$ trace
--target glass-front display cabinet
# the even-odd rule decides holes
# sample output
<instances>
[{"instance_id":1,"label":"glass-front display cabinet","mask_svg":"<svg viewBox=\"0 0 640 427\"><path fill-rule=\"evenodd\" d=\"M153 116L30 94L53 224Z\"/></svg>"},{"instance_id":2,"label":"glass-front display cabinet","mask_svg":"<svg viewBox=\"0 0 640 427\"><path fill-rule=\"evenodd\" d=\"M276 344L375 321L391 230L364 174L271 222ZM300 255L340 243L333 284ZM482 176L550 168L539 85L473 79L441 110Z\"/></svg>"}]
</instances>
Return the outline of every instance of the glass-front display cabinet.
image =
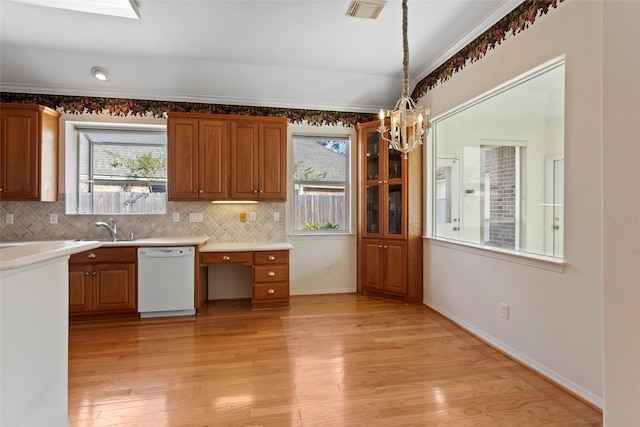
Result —
<instances>
[{"instance_id":1,"label":"glass-front display cabinet","mask_svg":"<svg viewBox=\"0 0 640 427\"><path fill-rule=\"evenodd\" d=\"M400 152L389 148L387 143L383 140L375 127L363 128L364 136L364 170L365 184L364 197L366 208L363 212L364 237L391 238L404 238L406 217L403 213L406 205L406 196L404 190L403 170L406 162Z\"/></svg>"},{"instance_id":2,"label":"glass-front display cabinet","mask_svg":"<svg viewBox=\"0 0 640 427\"><path fill-rule=\"evenodd\" d=\"M391 149L378 132L379 121L358 125L359 158L358 163L359 182L358 195L359 204L358 209L358 289L361 294L406 302L419 303L422 299L422 148L413 151L405 158L401 152Z\"/></svg>"}]
</instances>

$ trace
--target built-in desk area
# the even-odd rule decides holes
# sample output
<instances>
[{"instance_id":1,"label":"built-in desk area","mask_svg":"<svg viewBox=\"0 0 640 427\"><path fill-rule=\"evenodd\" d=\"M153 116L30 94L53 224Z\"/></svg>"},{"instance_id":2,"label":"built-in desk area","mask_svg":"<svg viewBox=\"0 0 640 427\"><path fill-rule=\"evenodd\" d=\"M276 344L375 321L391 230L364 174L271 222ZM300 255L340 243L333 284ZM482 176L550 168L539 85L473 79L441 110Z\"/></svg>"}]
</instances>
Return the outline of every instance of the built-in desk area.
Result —
<instances>
[{"instance_id":1,"label":"built-in desk area","mask_svg":"<svg viewBox=\"0 0 640 427\"><path fill-rule=\"evenodd\" d=\"M252 267L252 309L288 307L289 303L289 251L294 247L289 243L210 243L200 248L198 258L198 270L196 292L197 309L199 313L206 305L208 298L208 265L213 264L239 263Z\"/></svg>"}]
</instances>

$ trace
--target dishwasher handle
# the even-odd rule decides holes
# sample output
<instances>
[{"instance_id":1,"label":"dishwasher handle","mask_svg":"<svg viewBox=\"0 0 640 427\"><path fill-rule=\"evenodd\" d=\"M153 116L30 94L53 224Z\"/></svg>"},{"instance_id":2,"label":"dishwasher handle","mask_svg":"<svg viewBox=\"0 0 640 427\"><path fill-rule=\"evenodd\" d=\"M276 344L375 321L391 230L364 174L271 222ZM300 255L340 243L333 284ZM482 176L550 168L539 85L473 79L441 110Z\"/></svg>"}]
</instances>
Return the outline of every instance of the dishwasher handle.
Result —
<instances>
[{"instance_id":1,"label":"dishwasher handle","mask_svg":"<svg viewBox=\"0 0 640 427\"><path fill-rule=\"evenodd\" d=\"M174 248L140 248L138 252L138 258L163 258L184 257L193 256L193 248L187 248L178 247Z\"/></svg>"}]
</instances>

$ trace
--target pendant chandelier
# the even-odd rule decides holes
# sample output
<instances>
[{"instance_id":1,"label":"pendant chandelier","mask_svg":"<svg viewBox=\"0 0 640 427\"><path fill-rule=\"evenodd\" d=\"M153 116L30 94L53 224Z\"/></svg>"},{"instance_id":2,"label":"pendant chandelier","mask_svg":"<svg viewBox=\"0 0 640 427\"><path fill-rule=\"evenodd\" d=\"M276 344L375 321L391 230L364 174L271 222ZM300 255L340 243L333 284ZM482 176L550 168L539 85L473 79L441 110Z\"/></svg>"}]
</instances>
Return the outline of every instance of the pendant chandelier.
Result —
<instances>
[{"instance_id":1,"label":"pendant chandelier","mask_svg":"<svg viewBox=\"0 0 640 427\"><path fill-rule=\"evenodd\" d=\"M409 82L409 75L408 71L409 57L407 35L407 0L402 0L402 6L403 20L402 24L403 40L403 89L401 97L396 104L394 110L385 112L380 109L380 125L377 130L381 135L383 140L387 142L390 148L404 153L404 158L407 158L407 153L411 151L420 145L422 145L425 138L431 125L428 118L429 109L418 105L408 96ZM386 128L385 123L385 118L390 118L390 129Z\"/></svg>"}]
</instances>

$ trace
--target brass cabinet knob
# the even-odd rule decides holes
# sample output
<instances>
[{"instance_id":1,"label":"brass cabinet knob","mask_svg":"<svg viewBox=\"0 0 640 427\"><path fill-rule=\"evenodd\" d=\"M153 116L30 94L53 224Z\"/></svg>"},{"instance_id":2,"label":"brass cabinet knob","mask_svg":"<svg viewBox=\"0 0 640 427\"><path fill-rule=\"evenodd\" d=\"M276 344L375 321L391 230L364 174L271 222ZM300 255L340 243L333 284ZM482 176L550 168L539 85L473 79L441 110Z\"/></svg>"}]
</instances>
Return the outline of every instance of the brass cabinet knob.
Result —
<instances>
[{"instance_id":1,"label":"brass cabinet knob","mask_svg":"<svg viewBox=\"0 0 640 427\"><path fill-rule=\"evenodd\" d=\"M453 231L459 231L460 228L458 227L453 227Z\"/></svg>"},{"instance_id":2,"label":"brass cabinet knob","mask_svg":"<svg viewBox=\"0 0 640 427\"><path fill-rule=\"evenodd\" d=\"M275 277L276 273L272 271L268 271L270 272L267 272L267 276L270 277Z\"/></svg>"},{"instance_id":3,"label":"brass cabinet knob","mask_svg":"<svg viewBox=\"0 0 640 427\"><path fill-rule=\"evenodd\" d=\"M554 225L553 228L555 230L559 230L560 227L558 225Z\"/></svg>"},{"instance_id":4,"label":"brass cabinet knob","mask_svg":"<svg viewBox=\"0 0 640 427\"><path fill-rule=\"evenodd\" d=\"M384 249L388 249L388 246L386 245L384 245Z\"/></svg>"},{"instance_id":5,"label":"brass cabinet knob","mask_svg":"<svg viewBox=\"0 0 640 427\"><path fill-rule=\"evenodd\" d=\"M85 276L89 276L91 274L89 272L85 272L84 274Z\"/></svg>"},{"instance_id":6,"label":"brass cabinet knob","mask_svg":"<svg viewBox=\"0 0 640 427\"><path fill-rule=\"evenodd\" d=\"M275 294L275 290L273 289L269 289L267 292L267 294Z\"/></svg>"},{"instance_id":7,"label":"brass cabinet knob","mask_svg":"<svg viewBox=\"0 0 640 427\"><path fill-rule=\"evenodd\" d=\"M89 253L87 256L87 258L96 258L96 255L93 253Z\"/></svg>"},{"instance_id":8,"label":"brass cabinet knob","mask_svg":"<svg viewBox=\"0 0 640 427\"><path fill-rule=\"evenodd\" d=\"M97 274L97 272L93 272L92 275L96 276Z\"/></svg>"},{"instance_id":9,"label":"brass cabinet knob","mask_svg":"<svg viewBox=\"0 0 640 427\"><path fill-rule=\"evenodd\" d=\"M275 259L275 256L271 255L270 254L267 258L267 260L272 261L276 260Z\"/></svg>"},{"instance_id":10,"label":"brass cabinet knob","mask_svg":"<svg viewBox=\"0 0 640 427\"><path fill-rule=\"evenodd\" d=\"M382 248L382 245L378 245L378 248Z\"/></svg>"},{"instance_id":11,"label":"brass cabinet knob","mask_svg":"<svg viewBox=\"0 0 640 427\"><path fill-rule=\"evenodd\" d=\"M225 255L226 256L222 256L222 260L225 261L229 261L230 259L230 257Z\"/></svg>"},{"instance_id":12,"label":"brass cabinet knob","mask_svg":"<svg viewBox=\"0 0 640 427\"><path fill-rule=\"evenodd\" d=\"M192 191L195 193L197 193L197 190L195 189Z\"/></svg>"},{"instance_id":13,"label":"brass cabinet knob","mask_svg":"<svg viewBox=\"0 0 640 427\"><path fill-rule=\"evenodd\" d=\"M201 193L205 192L201 189L201 190L198 191Z\"/></svg>"}]
</instances>

